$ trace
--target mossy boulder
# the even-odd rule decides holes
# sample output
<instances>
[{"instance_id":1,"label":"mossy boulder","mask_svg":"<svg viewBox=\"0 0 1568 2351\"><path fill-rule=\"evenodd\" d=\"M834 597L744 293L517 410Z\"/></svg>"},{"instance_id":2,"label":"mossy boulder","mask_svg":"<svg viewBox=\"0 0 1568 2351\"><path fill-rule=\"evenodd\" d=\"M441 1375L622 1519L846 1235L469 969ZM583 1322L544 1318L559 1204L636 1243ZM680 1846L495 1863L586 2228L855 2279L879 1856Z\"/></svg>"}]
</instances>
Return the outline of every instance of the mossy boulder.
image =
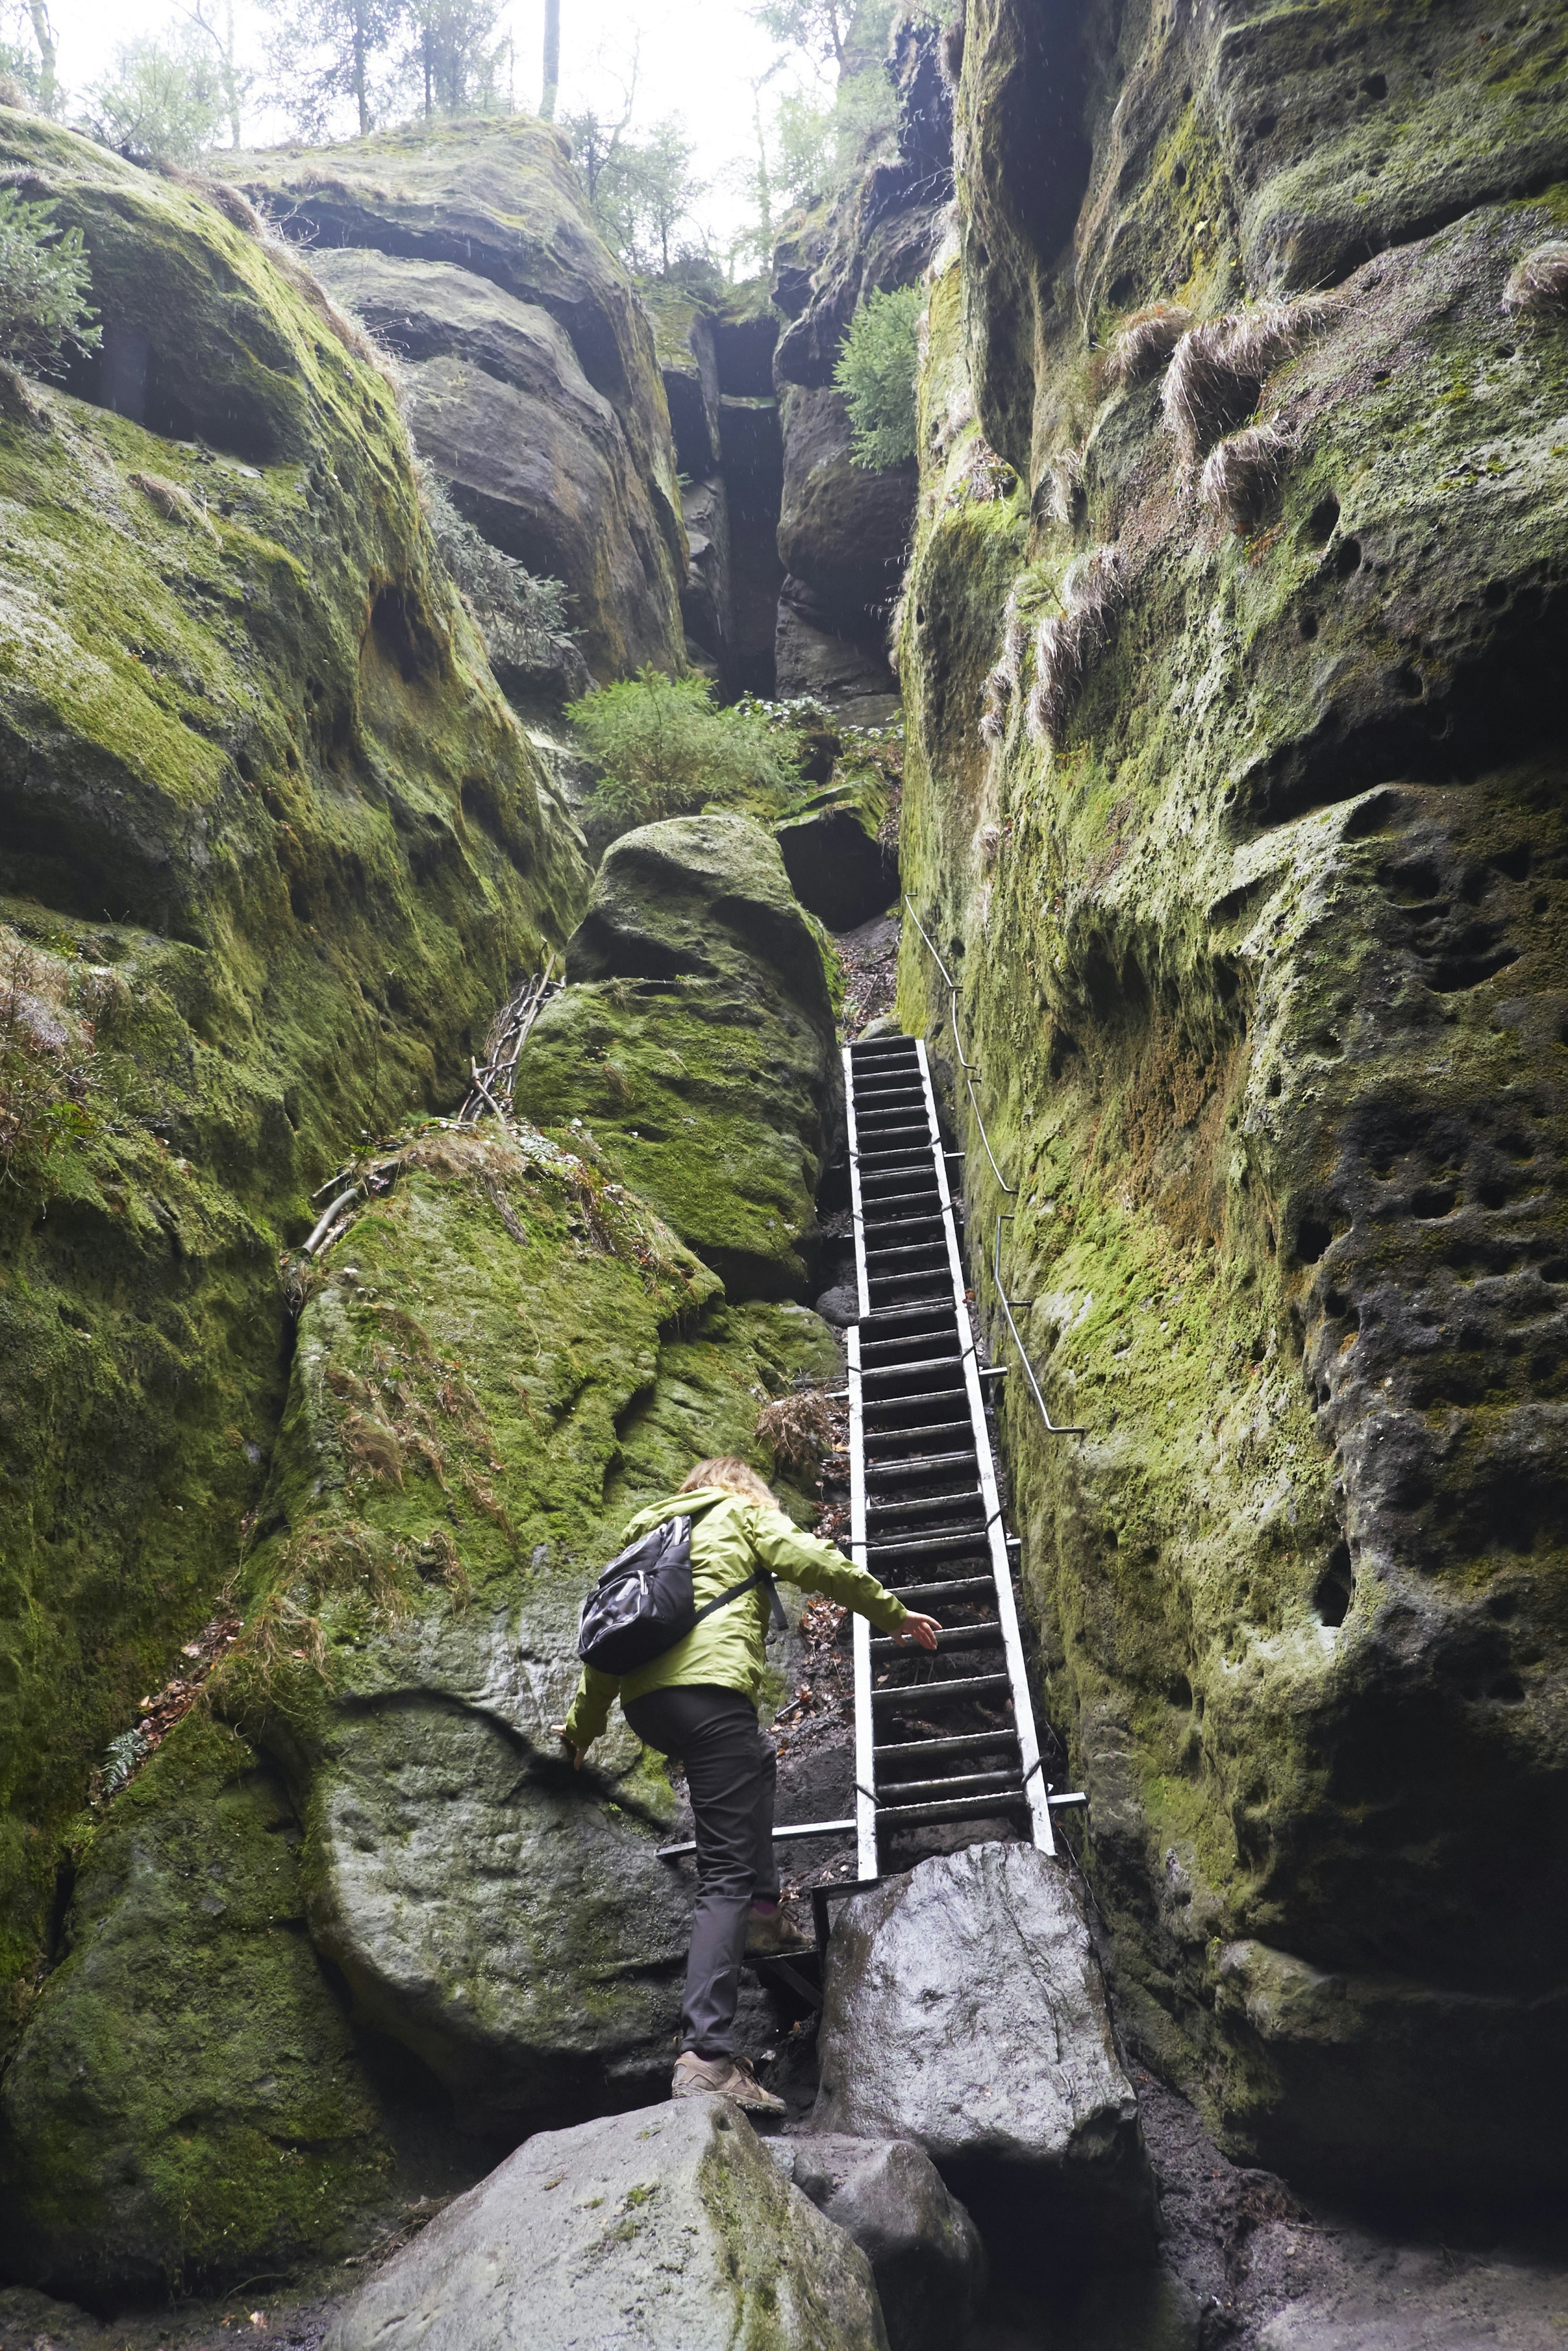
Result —
<instances>
[{"instance_id":1,"label":"mossy boulder","mask_svg":"<svg viewBox=\"0 0 1568 2351\"><path fill-rule=\"evenodd\" d=\"M963 250L936 273L921 415L926 475L902 658L912 726L902 852L915 909L963 985L958 1016L991 1145L1017 1198L1000 1196L952 1061L946 992L918 935L905 934L899 1009L946 1061L977 1233L1008 1211L1001 1270L1053 1416L1090 1431L1071 1446L1048 1437L1026 1389L1005 1404L1025 1565L1054 1711L1091 1797L1091 1865L1125 2014L1144 2053L1201 2096L1236 2149L1333 2186L1518 2198L1563 2168L1565 2112L1563 1312L1563 740L1555 666L1568 547L1562 463L1568 349L1560 314L1515 319L1502 298L1519 256L1562 231L1568 99L1557 25L1349 5L1249 22L1137 20L997 1L968 12L959 96ZM1175 300L1200 319L1326 280L1328 307L1288 314L1271 360L1202 391L1191 469L1160 420L1164 360L1116 340L1129 312ZM1270 435L1260 510L1234 517L1224 491L1237 429ZM988 1280L980 1294L1002 1353L1013 1348Z\"/></svg>"},{"instance_id":2,"label":"mossy boulder","mask_svg":"<svg viewBox=\"0 0 1568 2351\"><path fill-rule=\"evenodd\" d=\"M424 338L435 372L413 403L416 438L423 406L433 463L486 537L531 563L555 545L581 608L592 664L630 670L647 658L675 669L683 661L679 603L687 559L669 416L650 322L625 270L599 238L563 136L545 122L517 118L445 123L434 139L420 125L321 149L288 149L221 160L221 169L314 248L365 248L392 258L372 300L397 341L399 259L441 266L476 282L457 317L450 293L442 296L436 346ZM486 369L480 345L468 346L465 321L485 305L486 287L498 289L498 330L518 322L507 301L546 313L564 333L587 383L609 403L619 434L606 432L601 415L587 427L575 385L555 420L507 396L510 375ZM592 526L549 517L550 475L569 517L577 514L588 487L573 476L570 452L573 424L585 431L597 465L612 480L613 498L602 524L613 544L595 546ZM410 311L428 306L436 281L408 277ZM483 413L494 416L494 479L487 465ZM526 453L547 423L545 452Z\"/></svg>"},{"instance_id":3,"label":"mossy boulder","mask_svg":"<svg viewBox=\"0 0 1568 2351\"><path fill-rule=\"evenodd\" d=\"M551 1125L580 1115L610 1164L737 1293L782 1296L804 1285L821 1169L839 1127L841 1080L821 941L791 891L777 843L763 826L742 816L711 815L648 825L621 838L606 853L584 920L568 946L568 987L539 1017L519 1064L516 1099L532 1118Z\"/></svg>"},{"instance_id":4,"label":"mossy boulder","mask_svg":"<svg viewBox=\"0 0 1568 2351\"><path fill-rule=\"evenodd\" d=\"M298 1823L278 1774L231 1728L189 1716L98 1828L65 1927L64 1951L5 2075L0 2252L9 2272L73 2296L110 2294L356 2248L377 2215L391 2219L396 2179L383 2119L340 2001L327 1981L306 1933Z\"/></svg>"},{"instance_id":5,"label":"mossy boulder","mask_svg":"<svg viewBox=\"0 0 1568 2351\"><path fill-rule=\"evenodd\" d=\"M415 2050L472 2113L538 2124L653 2089L668 2064L687 1928L687 1891L653 1854L672 1798L620 1719L582 1774L573 1774L551 1733L575 1687L577 1608L632 1512L678 1485L694 1458L715 1450L754 1452L758 1400L834 1362L831 1338L803 1309L725 1303L716 1280L584 1149L490 1128L416 1142L395 1163L395 1183L334 1247L335 1269L305 1311L287 1418L267 1509L277 1528L255 1570L256 1658L296 1608L320 1629L273 1646L274 1679L251 1687L243 1656L231 1682L236 1705L287 1764L308 1826L311 1929L350 1983L357 2015ZM327 1678L289 1653L319 1641Z\"/></svg>"},{"instance_id":6,"label":"mossy boulder","mask_svg":"<svg viewBox=\"0 0 1568 2351\"><path fill-rule=\"evenodd\" d=\"M81 2293L200 2273L226 2277L366 2240L396 2178L427 2186L428 2158L367 2085L363 2032L402 2049L412 2086L434 2077L474 2144L658 2094L668 2073L689 1922L689 1887L653 1851L674 1809L670 1789L620 1720L576 1775L550 1733L575 1687L577 1606L628 1518L711 1451L737 1451L773 1469L753 1433L762 1400L837 1366L831 1334L801 1307L725 1301L717 1280L612 1178L592 1148L489 1123L477 1133L433 1126L380 1161L382 1187L309 1278L284 1422L240 1590L246 1627L206 1687L214 1721L191 1718L112 1804L83 1855L61 1961L45 1980L5 2085L2 2150L13 2203L6 2256L20 2273ZM785 1480L780 1493L802 1519L812 1506Z\"/></svg>"},{"instance_id":7,"label":"mossy boulder","mask_svg":"<svg viewBox=\"0 0 1568 2351\"><path fill-rule=\"evenodd\" d=\"M55 1898L59 1841L104 1743L127 1728L232 1571L282 1402L287 1323L275 1259L314 1221L309 1196L364 1130L455 1098L496 1000L577 918L587 875L428 538L393 394L295 264L191 186L149 173L35 118L0 109L0 160L82 230L110 348L141 355L140 423L63 390L13 384L0 421L6 601L0 625L0 942L6 975L68 1043L16 1046L43 1092L43 1157L0 1186L0 1965L6 2034L25 2012Z\"/></svg>"}]
</instances>

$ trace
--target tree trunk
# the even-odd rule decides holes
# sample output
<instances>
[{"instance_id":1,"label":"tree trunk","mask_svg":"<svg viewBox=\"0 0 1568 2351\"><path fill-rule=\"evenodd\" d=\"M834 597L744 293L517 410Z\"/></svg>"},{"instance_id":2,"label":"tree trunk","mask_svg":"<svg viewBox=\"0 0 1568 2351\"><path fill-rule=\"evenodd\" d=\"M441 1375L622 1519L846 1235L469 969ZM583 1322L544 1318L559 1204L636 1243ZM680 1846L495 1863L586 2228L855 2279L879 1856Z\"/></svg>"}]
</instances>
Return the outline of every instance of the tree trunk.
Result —
<instances>
[{"instance_id":1,"label":"tree trunk","mask_svg":"<svg viewBox=\"0 0 1568 2351\"><path fill-rule=\"evenodd\" d=\"M42 111L49 118L55 116L57 102L57 48L46 0L27 0L27 10L40 58L39 101Z\"/></svg>"},{"instance_id":2,"label":"tree trunk","mask_svg":"<svg viewBox=\"0 0 1568 2351\"><path fill-rule=\"evenodd\" d=\"M366 61L367 50L366 11L362 0L354 8L352 46L353 62L353 88L357 106L359 131L361 138L369 133L370 124L367 93Z\"/></svg>"},{"instance_id":3,"label":"tree trunk","mask_svg":"<svg viewBox=\"0 0 1568 2351\"><path fill-rule=\"evenodd\" d=\"M559 79L560 12L559 0L545 0L543 55L543 89L539 110L540 120L554 120Z\"/></svg>"}]
</instances>

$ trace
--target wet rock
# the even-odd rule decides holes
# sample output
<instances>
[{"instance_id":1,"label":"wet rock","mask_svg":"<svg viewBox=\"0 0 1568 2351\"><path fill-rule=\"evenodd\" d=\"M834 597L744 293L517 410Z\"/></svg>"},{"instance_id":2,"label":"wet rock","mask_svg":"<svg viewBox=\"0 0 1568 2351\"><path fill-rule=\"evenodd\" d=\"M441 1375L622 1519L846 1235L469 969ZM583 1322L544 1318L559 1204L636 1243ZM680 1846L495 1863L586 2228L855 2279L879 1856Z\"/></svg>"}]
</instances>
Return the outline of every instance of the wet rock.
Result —
<instances>
[{"instance_id":1,"label":"wet rock","mask_svg":"<svg viewBox=\"0 0 1568 2351\"><path fill-rule=\"evenodd\" d=\"M687 581L682 599L683 622L688 635L716 665L721 690L727 691L734 680L737 658L730 521L727 486L721 475L693 481L683 488L683 508L690 550Z\"/></svg>"},{"instance_id":2,"label":"wet rock","mask_svg":"<svg viewBox=\"0 0 1568 2351\"><path fill-rule=\"evenodd\" d=\"M860 1318L858 1292L852 1286L839 1286L823 1292L815 1301L815 1311L823 1321L838 1330L856 1325Z\"/></svg>"},{"instance_id":3,"label":"wet rock","mask_svg":"<svg viewBox=\"0 0 1568 2351\"><path fill-rule=\"evenodd\" d=\"M654 2351L724 2351L738 2342L766 2344L781 2351L885 2351L886 2341L868 2261L850 2238L783 2179L739 2111L720 2099L691 2098L534 2137L476 2189L450 2207L363 2288L329 2328L325 2351L473 2351L476 2345L528 2344L541 2351L590 2351L611 2342L634 2342Z\"/></svg>"},{"instance_id":4,"label":"wet rock","mask_svg":"<svg viewBox=\"0 0 1568 2351\"><path fill-rule=\"evenodd\" d=\"M779 586L773 650L777 691L780 698L807 697L825 705L855 725L882 725L898 716L900 705L887 655L884 622L879 613L856 612L847 623L825 610L805 581L787 576ZM855 633L842 632L852 623Z\"/></svg>"},{"instance_id":5,"label":"wet rock","mask_svg":"<svg viewBox=\"0 0 1568 2351\"><path fill-rule=\"evenodd\" d=\"M615 406L586 376L564 327L538 303L524 301L455 263L424 261L359 246L323 248L311 261L328 288L403 360L407 417L419 452L484 538L534 572L563 580L589 667L601 678L670 655L669 551Z\"/></svg>"},{"instance_id":6,"label":"wet rock","mask_svg":"<svg viewBox=\"0 0 1568 2351\"><path fill-rule=\"evenodd\" d=\"M668 820L622 836L605 855L587 915L568 948L569 987L540 1016L518 1071L517 1102L542 1124L581 1116L609 1162L732 1287L756 1294L786 1296L806 1279L801 1244L815 1224L815 1186L838 1130L841 1077L821 946L794 896L773 837L751 819L725 815Z\"/></svg>"},{"instance_id":7,"label":"wet rock","mask_svg":"<svg viewBox=\"0 0 1568 2351\"><path fill-rule=\"evenodd\" d=\"M986 2261L979 2232L922 2148L908 2141L869 2141L837 2134L770 2138L767 2148L787 2178L858 2244L870 2261L892 2351L947 2351L961 2337L976 2300L985 2288Z\"/></svg>"},{"instance_id":8,"label":"wet rock","mask_svg":"<svg viewBox=\"0 0 1568 2351\"><path fill-rule=\"evenodd\" d=\"M1145 2253L1153 2243L1153 2202L1134 2094L1116 2056L1105 1997L1078 1896L1063 1865L1024 1844L988 1844L932 1860L840 1907L830 1948L821 2040L822 2083L814 2118L826 2130L917 2140L986 2227L988 2246L1020 2227L1074 2266L1094 2252Z\"/></svg>"}]
</instances>

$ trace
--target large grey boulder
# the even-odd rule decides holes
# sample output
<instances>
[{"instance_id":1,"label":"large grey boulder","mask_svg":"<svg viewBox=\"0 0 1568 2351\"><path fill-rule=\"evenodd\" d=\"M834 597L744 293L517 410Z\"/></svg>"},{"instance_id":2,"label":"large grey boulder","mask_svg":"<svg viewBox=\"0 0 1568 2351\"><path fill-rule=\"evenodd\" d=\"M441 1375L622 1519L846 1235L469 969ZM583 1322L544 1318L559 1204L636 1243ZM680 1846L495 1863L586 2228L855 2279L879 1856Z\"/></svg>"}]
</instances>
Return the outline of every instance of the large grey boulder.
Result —
<instances>
[{"instance_id":1,"label":"large grey boulder","mask_svg":"<svg viewBox=\"0 0 1568 2351\"><path fill-rule=\"evenodd\" d=\"M932 1859L842 1906L830 1946L821 2040L822 2083L813 2119L825 2130L920 2142L963 2199L1010 2234L1027 2231L1070 2259L1113 2248L1144 2253L1152 2244L1153 2199L1134 2091L1117 2059L1104 1993L1079 1896L1062 1866L1026 1844L992 1843Z\"/></svg>"},{"instance_id":2,"label":"large grey boulder","mask_svg":"<svg viewBox=\"0 0 1568 2351\"><path fill-rule=\"evenodd\" d=\"M530 2139L478 2187L456 2201L361 2289L329 2328L325 2351L888 2351L871 2269L859 2247L781 2177L738 2110L725 2101L702 2097L630 2112Z\"/></svg>"},{"instance_id":3,"label":"large grey boulder","mask_svg":"<svg viewBox=\"0 0 1568 2351\"><path fill-rule=\"evenodd\" d=\"M863 627L866 609L886 607L897 593L914 520L917 475L914 465L877 472L854 464L850 423L843 396L832 386L809 387L785 386L779 408L783 439L783 487L779 526L779 552L788 572L809 587L827 615Z\"/></svg>"},{"instance_id":4,"label":"large grey boulder","mask_svg":"<svg viewBox=\"0 0 1568 2351\"><path fill-rule=\"evenodd\" d=\"M922 2148L909 2141L876 2142L834 2133L768 2140L768 2151L786 2177L860 2246L871 2263L892 2351L951 2351L984 2287L987 2264L979 2231Z\"/></svg>"},{"instance_id":5,"label":"large grey boulder","mask_svg":"<svg viewBox=\"0 0 1568 2351\"><path fill-rule=\"evenodd\" d=\"M458 265L350 246L323 248L311 256L318 277L402 360L406 410L416 447L486 540L532 570L564 581L590 667L604 677L672 654L667 545L615 406L588 380L564 327L548 311Z\"/></svg>"}]
</instances>

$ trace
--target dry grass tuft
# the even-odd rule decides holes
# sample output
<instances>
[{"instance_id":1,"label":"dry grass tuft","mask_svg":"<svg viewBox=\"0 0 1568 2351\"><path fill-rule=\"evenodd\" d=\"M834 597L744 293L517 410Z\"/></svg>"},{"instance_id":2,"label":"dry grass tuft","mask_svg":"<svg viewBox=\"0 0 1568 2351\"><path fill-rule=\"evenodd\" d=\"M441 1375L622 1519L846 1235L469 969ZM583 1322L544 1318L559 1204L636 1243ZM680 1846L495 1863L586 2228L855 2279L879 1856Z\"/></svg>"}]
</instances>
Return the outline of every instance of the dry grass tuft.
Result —
<instances>
[{"instance_id":1,"label":"dry grass tuft","mask_svg":"<svg viewBox=\"0 0 1568 2351\"><path fill-rule=\"evenodd\" d=\"M1525 317L1552 315L1568 309L1568 240L1550 240L1521 257L1509 277L1501 299L1505 311Z\"/></svg>"},{"instance_id":2,"label":"dry grass tuft","mask_svg":"<svg viewBox=\"0 0 1568 2351\"><path fill-rule=\"evenodd\" d=\"M1064 586L1062 613L1041 622L1035 642L1035 681L1029 703L1028 722L1032 738L1057 743L1091 669L1105 648L1114 619L1124 606L1131 585L1125 559L1116 547L1104 547L1078 560L1070 568Z\"/></svg>"},{"instance_id":3,"label":"dry grass tuft","mask_svg":"<svg viewBox=\"0 0 1568 2351\"><path fill-rule=\"evenodd\" d=\"M1004 611L1001 656L985 680L986 708L977 726L982 741L1000 741L1005 735L1007 707L1020 687L1025 655L1030 639L1030 625L1019 608L1019 584L1016 580Z\"/></svg>"},{"instance_id":4,"label":"dry grass tuft","mask_svg":"<svg viewBox=\"0 0 1568 2351\"><path fill-rule=\"evenodd\" d=\"M1259 305L1207 322L1185 333L1176 349L1161 392L1165 420L1188 465L1196 463L1221 434L1242 423L1254 410L1267 377L1333 322L1343 307L1334 297L1308 297L1293 301Z\"/></svg>"},{"instance_id":5,"label":"dry grass tuft","mask_svg":"<svg viewBox=\"0 0 1568 2351\"><path fill-rule=\"evenodd\" d=\"M140 490L164 519L201 531L215 543L219 542L219 534L204 505L183 487L162 477L150 473L132 471L127 477L130 483Z\"/></svg>"},{"instance_id":6,"label":"dry grass tuft","mask_svg":"<svg viewBox=\"0 0 1568 2351\"><path fill-rule=\"evenodd\" d=\"M1291 446L1286 437L1270 424L1249 428L1218 443L1204 465L1199 483L1200 503L1244 536L1258 528L1278 487Z\"/></svg>"},{"instance_id":7,"label":"dry grass tuft","mask_svg":"<svg viewBox=\"0 0 1568 2351\"><path fill-rule=\"evenodd\" d=\"M1128 388L1154 373L1169 357L1192 323L1191 313L1180 305L1158 301L1128 316L1109 342L1103 368L1105 384L1117 389Z\"/></svg>"},{"instance_id":8,"label":"dry grass tuft","mask_svg":"<svg viewBox=\"0 0 1568 2351\"><path fill-rule=\"evenodd\" d=\"M813 1467L831 1447L833 1440L827 1399L817 1390L795 1391L764 1405L757 1419L755 1435L769 1447L777 1463L795 1469Z\"/></svg>"},{"instance_id":9,"label":"dry grass tuft","mask_svg":"<svg viewBox=\"0 0 1568 2351\"><path fill-rule=\"evenodd\" d=\"M1048 473L1050 485L1049 509L1053 518L1061 525L1071 527L1081 518L1085 507L1084 466L1082 453L1071 448L1058 454L1050 463Z\"/></svg>"}]
</instances>

